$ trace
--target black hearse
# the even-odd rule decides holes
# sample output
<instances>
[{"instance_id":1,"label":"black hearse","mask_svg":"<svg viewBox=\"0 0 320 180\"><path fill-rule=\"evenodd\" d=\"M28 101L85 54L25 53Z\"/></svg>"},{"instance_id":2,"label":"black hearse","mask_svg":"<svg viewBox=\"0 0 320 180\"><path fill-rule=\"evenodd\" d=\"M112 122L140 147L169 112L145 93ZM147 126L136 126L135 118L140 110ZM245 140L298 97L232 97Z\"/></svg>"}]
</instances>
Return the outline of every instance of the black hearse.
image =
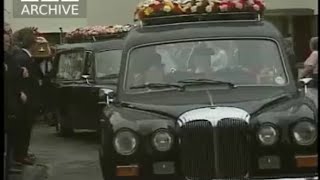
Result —
<instances>
[{"instance_id":1,"label":"black hearse","mask_svg":"<svg viewBox=\"0 0 320 180\"><path fill-rule=\"evenodd\" d=\"M54 79L53 79L55 99L55 104L56 110L55 114L57 119L56 126L57 131L59 134L64 136L72 134L74 129L82 129L97 130L99 117L103 104L99 104L99 90L103 87L115 91L119 73L121 57L124 40L126 33L122 33L121 35L114 36L107 38L100 38L96 37L94 42L85 42L64 44L57 47L57 54L54 63Z\"/></svg>"},{"instance_id":2,"label":"black hearse","mask_svg":"<svg viewBox=\"0 0 320 180\"><path fill-rule=\"evenodd\" d=\"M105 180L149 180L162 179L179 180L244 179L279 179L283 178L312 179L317 175L317 136L318 116L314 102L305 96L304 83L294 78L289 58L285 52L284 39L278 30L255 13L222 13L210 18L203 15L189 15L182 18L174 17L152 18L130 31L126 39L121 65L117 94L111 92L105 93L107 106L103 111L103 117L100 121L101 135L100 162Z\"/></svg>"}]
</instances>

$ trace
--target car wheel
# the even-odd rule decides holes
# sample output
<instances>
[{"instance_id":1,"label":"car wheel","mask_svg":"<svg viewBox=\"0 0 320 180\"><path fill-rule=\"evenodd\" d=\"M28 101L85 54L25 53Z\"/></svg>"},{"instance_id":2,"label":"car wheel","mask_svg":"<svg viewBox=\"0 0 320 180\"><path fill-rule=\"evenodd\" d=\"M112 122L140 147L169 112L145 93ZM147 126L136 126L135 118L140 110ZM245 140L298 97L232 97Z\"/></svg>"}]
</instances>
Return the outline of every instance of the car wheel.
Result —
<instances>
[{"instance_id":1,"label":"car wheel","mask_svg":"<svg viewBox=\"0 0 320 180\"><path fill-rule=\"evenodd\" d=\"M64 117L60 111L57 111L56 114L56 123L55 128L56 126L56 131L59 136L66 137L73 135L73 129L69 127L66 127L65 122L65 118L66 120L65 115Z\"/></svg>"}]
</instances>

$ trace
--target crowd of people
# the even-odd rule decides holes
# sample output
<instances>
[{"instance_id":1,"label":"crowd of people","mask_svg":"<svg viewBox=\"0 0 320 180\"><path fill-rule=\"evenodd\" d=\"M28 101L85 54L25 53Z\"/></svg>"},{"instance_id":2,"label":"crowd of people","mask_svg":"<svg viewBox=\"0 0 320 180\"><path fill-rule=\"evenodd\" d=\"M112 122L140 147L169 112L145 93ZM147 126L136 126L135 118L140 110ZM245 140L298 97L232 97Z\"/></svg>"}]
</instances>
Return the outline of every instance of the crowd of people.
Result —
<instances>
[{"instance_id":1,"label":"crowd of people","mask_svg":"<svg viewBox=\"0 0 320 180\"><path fill-rule=\"evenodd\" d=\"M43 81L46 81L45 74L41 67L42 62L36 61L32 54L32 50L37 42L37 36L36 36L33 28L24 28L13 33L13 32L9 24L6 24L4 30L4 52L5 54L3 64L4 64L5 88L4 96L5 98L5 138L6 146L5 171L5 177L10 173L21 172L21 167L24 165L34 165L36 156L29 151L29 147L32 128L36 118L39 113L42 98L40 93L43 87Z\"/></svg>"}]
</instances>

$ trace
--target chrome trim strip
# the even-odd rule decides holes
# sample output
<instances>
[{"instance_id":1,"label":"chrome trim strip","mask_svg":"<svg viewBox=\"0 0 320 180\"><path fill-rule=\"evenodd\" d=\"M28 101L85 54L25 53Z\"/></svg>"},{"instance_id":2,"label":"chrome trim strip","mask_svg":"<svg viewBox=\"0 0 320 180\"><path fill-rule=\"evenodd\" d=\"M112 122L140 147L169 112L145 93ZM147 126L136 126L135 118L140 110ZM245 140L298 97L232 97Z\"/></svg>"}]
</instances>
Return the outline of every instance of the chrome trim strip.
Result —
<instances>
[{"instance_id":1,"label":"chrome trim strip","mask_svg":"<svg viewBox=\"0 0 320 180\"><path fill-rule=\"evenodd\" d=\"M316 177L312 177L298 178L286 178L272 179L267 179L270 180L318 180L318 176L314 176Z\"/></svg>"},{"instance_id":2,"label":"chrome trim strip","mask_svg":"<svg viewBox=\"0 0 320 180\"><path fill-rule=\"evenodd\" d=\"M181 128L184 125L189 122L201 120L206 120L210 121L212 126L215 127L219 121L223 119L228 118L243 120L249 123L250 118L250 114L244 110L239 108L233 107L217 107L213 106L211 107L207 107L191 110L184 113L178 118L178 123Z\"/></svg>"},{"instance_id":3,"label":"chrome trim strip","mask_svg":"<svg viewBox=\"0 0 320 180\"><path fill-rule=\"evenodd\" d=\"M269 179L265 179L264 177L264 180L318 180L318 176L314 176L316 177L312 177L296 178L285 178ZM192 179L194 178L185 177L186 179L187 180L194 180L197 178ZM246 180L260 180L258 179L253 179L249 178ZM211 179L214 180L224 180L222 179Z\"/></svg>"}]
</instances>

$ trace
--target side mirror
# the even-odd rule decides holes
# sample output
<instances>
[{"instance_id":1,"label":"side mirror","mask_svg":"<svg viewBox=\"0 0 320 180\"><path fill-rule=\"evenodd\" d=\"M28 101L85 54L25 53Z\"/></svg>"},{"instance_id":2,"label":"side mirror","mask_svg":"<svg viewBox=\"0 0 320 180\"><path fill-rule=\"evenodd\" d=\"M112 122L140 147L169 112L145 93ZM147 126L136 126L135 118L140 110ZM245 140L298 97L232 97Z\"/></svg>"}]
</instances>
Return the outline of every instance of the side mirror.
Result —
<instances>
[{"instance_id":1,"label":"side mirror","mask_svg":"<svg viewBox=\"0 0 320 180\"><path fill-rule=\"evenodd\" d=\"M81 77L86 80L86 83L89 84L90 84L89 80L88 80L90 76L91 75L82 75Z\"/></svg>"},{"instance_id":2,"label":"side mirror","mask_svg":"<svg viewBox=\"0 0 320 180\"><path fill-rule=\"evenodd\" d=\"M99 97L100 101L99 104L110 105L110 102L111 104L114 100L115 94L113 90L109 89L100 89L99 92Z\"/></svg>"},{"instance_id":3,"label":"side mirror","mask_svg":"<svg viewBox=\"0 0 320 180\"><path fill-rule=\"evenodd\" d=\"M299 82L302 88L303 87L304 88L304 92L307 93L308 91L308 84L314 79L310 78L303 78L299 80Z\"/></svg>"}]
</instances>

